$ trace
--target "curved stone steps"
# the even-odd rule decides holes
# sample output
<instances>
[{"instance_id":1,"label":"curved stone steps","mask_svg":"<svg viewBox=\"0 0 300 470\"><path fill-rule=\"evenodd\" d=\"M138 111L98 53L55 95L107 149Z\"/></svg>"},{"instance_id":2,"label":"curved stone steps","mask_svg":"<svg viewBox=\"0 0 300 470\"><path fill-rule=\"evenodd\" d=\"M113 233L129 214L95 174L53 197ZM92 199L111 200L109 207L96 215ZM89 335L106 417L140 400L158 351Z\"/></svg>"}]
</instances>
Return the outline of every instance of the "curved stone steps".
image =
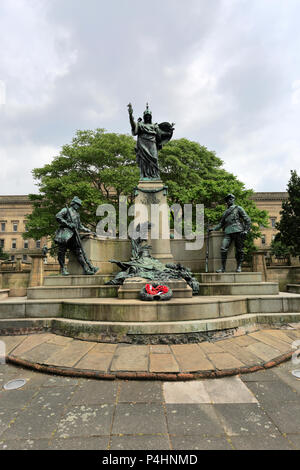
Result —
<instances>
[{"instance_id":1,"label":"curved stone steps","mask_svg":"<svg viewBox=\"0 0 300 470\"><path fill-rule=\"evenodd\" d=\"M71 319L59 318L51 320L51 330L52 332L80 339L99 339L102 334L109 336L113 334L119 335L119 340L128 335L179 334L214 331L258 324L287 323L300 321L300 313L287 312L289 313L248 314L233 316L225 318L217 318L209 320L205 320L157 322L122 322L96 321L90 322Z\"/></svg>"},{"instance_id":2,"label":"curved stone steps","mask_svg":"<svg viewBox=\"0 0 300 470\"><path fill-rule=\"evenodd\" d=\"M131 335L164 335L201 333L243 327L249 327L257 325L275 325L300 322L300 313L292 312L287 312L283 313L262 313L239 315L233 317L219 318L209 320L158 322L124 322L84 321L72 319L60 318L38 318L10 319L0 320L0 335L15 334L27 334L31 332L41 332L45 331L76 339L91 341L107 342L127 342Z\"/></svg>"},{"instance_id":3,"label":"curved stone steps","mask_svg":"<svg viewBox=\"0 0 300 470\"><path fill-rule=\"evenodd\" d=\"M279 295L230 296L196 296L189 298L172 299L168 302L158 301L146 302L139 300L111 298L95 298L77 299L71 298L46 300L48 299L32 300L24 298L8 299L0 302L0 319L33 317L37 318L56 317L71 318L89 321L131 321L136 322L159 321L180 321L209 319L254 313L271 313L300 312L300 296L296 294L280 293Z\"/></svg>"},{"instance_id":4,"label":"curved stone steps","mask_svg":"<svg viewBox=\"0 0 300 470\"><path fill-rule=\"evenodd\" d=\"M300 312L300 296L289 294L280 294L282 295L264 296L241 296L237 297L227 296L208 297L197 296L190 298L173 299L167 302L151 301L153 302L145 302L138 300L102 299L89 299L65 300L62 304L62 317L90 321L117 321L148 322L181 321L209 319L239 315L250 313L269 313Z\"/></svg>"}]
</instances>

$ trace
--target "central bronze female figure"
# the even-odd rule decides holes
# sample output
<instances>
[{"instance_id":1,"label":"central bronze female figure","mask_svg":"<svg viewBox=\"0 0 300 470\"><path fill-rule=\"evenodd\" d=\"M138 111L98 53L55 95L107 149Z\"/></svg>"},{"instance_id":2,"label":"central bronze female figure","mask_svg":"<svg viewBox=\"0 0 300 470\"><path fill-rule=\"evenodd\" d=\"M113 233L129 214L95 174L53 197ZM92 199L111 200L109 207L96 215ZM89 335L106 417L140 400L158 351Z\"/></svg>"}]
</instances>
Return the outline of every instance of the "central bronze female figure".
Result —
<instances>
[{"instance_id":1,"label":"central bronze female figure","mask_svg":"<svg viewBox=\"0 0 300 470\"><path fill-rule=\"evenodd\" d=\"M143 115L143 121L140 117L137 122L134 122L132 105L129 102L128 109L130 122L133 135L138 137L137 140L136 151L137 163L140 169L140 178L145 180L152 179L160 179L158 161L158 152L172 137L174 129L174 123L164 122L160 124L152 124L152 114L147 103L146 109Z\"/></svg>"}]
</instances>

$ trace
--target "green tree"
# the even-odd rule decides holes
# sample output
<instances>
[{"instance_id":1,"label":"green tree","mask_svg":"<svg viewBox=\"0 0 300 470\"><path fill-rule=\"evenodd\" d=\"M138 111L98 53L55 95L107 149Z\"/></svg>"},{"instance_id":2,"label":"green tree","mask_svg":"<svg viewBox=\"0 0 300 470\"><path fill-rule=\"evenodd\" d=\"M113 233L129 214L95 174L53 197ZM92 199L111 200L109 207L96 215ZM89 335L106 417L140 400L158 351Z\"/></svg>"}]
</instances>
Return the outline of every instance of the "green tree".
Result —
<instances>
[{"instance_id":1,"label":"green tree","mask_svg":"<svg viewBox=\"0 0 300 470\"><path fill-rule=\"evenodd\" d=\"M295 170L291 172L291 177L288 183L287 189L288 195L288 199L282 203L282 210L280 213L281 217L280 221L276 225L276 227L279 232L279 236L278 238L285 246L289 248L289 251L292 256L300 256L300 238L299 234L300 228L300 178Z\"/></svg>"},{"instance_id":2,"label":"green tree","mask_svg":"<svg viewBox=\"0 0 300 470\"><path fill-rule=\"evenodd\" d=\"M82 222L94 230L97 222L95 214L98 204L113 203L117 209L120 194L127 195L129 204L133 202L133 195L139 179L139 170L135 162L135 141L131 136L108 133L101 129L93 131L78 131L70 145L65 145L60 153L50 164L32 171L39 190L39 195L29 195L34 207L32 214L28 216L28 230L25 234L26 238L39 239L47 235L53 235L57 227L54 215L77 194L83 201ZM261 225L267 226L267 213L258 209L250 198L254 191L248 189L232 174L222 168L223 162L214 153L198 143L183 139L172 141L163 147L159 155L162 181L168 186L168 204L204 204L206 225L217 223L225 209L224 197L230 192L235 194L237 204L243 206L251 218L253 224L251 233L246 241L246 249L249 253L254 250L253 239L261 235L259 229Z\"/></svg>"},{"instance_id":3,"label":"green tree","mask_svg":"<svg viewBox=\"0 0 300 470\"><path fill-rule=\"evenodd\" d=\"M291 252L290 253L290 248L284 244L280 237L280 233L278 233L275 237L275 238L271 243L271 254L275 256L278 259L286 259L290 260L290 256Z\"/></svg>"},{"instance_id":4,"label":"green tree","mask_svg":"<svg viewBox=\"0 0 300 470\"><path fill-rule=\"evenodd\" d=\"M24 234L24 238L40 239L44 236L53 236L57 228L55 216L57 212L69 202L76 194L83 202L83 209L81 213L82 222L94 231L97 223L95 214L99 204L112 203L118 208L119 196L124 193L129 196L129 204L132 200L134 189L138 185L139 171L135 163L134 140L131 136L105 132L102 128L97 130L78 131L70 144L63 146L59 156L55 157L51 163L33 170L33 176L39 189L39 194L28 195L33 204L33 212L27 216L27 227L28 231Z\"/></svg>"},{"instance_id":5,"label":"green tree","mask_svg":"<svg viewBox=\"0 0 300 470\"><path fill-rule=\"evenodd\" d=\"M0 260L7 260L9 259L9 255L8 254L4 252L2 247L0 247Z\"/></svg>"},{"instance_id":6,"label":"green tree","mask_svg":"<svg viewBox=\"0 0 300 470\"><path fill-rule=\"evenodd\" d=\"M245 245L246 259L250 259L251 254L255 249L253 240L261 236L260 227L268 225L268 216L266 211L259 210L250 198L255 193L250 189L246 189L244 183L240 182L233 174L228 172L222 167L223 161L205 147L196 142L185 139L181 139L172 141L161 150L160 157L161 176L168 189L169 203L177 203L182 205L186 203L202 203L205 208L205 226L217 224L226 208L224 197L231 192L236 196L236 203L244 208L252 220L252 229L247 238Z\"/></svg>"}]
</instances>

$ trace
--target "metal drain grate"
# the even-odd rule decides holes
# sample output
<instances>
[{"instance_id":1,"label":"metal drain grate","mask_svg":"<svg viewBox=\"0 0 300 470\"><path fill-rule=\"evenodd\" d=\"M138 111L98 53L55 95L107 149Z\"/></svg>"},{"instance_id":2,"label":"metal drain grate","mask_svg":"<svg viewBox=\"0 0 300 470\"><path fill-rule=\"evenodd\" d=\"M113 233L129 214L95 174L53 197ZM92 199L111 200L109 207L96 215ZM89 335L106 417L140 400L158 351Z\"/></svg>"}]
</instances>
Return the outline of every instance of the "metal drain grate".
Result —
<instances>
[{"instance_id":1,"label":"metal drain grate","mask_svg":"<svg viewBox=\"0 0 300 470\"><path fill-rule=\"evenodd\" d=\"M24 379L16 379L11 381L10 381L4 385L4 389L7 390L13 390L18 389L22 387L26 384L26 380Z\"/></svg>"}]
</instances>

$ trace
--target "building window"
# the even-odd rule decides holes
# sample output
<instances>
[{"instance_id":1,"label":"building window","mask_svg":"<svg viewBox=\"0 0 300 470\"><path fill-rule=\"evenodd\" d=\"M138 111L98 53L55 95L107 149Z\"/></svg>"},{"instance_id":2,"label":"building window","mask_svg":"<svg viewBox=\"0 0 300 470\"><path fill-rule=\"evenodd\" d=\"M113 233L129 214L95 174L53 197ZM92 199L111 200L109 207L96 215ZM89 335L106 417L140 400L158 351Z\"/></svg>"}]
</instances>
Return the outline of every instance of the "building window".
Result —
<instances>
[{"instance_id":1,"label":"building window","mask_svg":"<svg viewBox=\"0 0 300 470\"><path fill-rule=\"evenodd\" d=\"M25 240L24 243L24 249L28 249L29 248L29 244L28 240Z\"/></svg>"},{"instance_id":2,"label":"building window","mask_svg":"<svg viewBox=\"0 0 300 470\"><path fill-rule=\"evenodd\" d=\"M4 249L2 248L4 248L5 240L4 239L0 239L0 248Z\"/></svg>"},{"instance_id":3,"label":"building window","mask_svg":"<svg viewBox=\"0 0 300 470\"><path fill-rule=\"evenodd\" d=\"M37 241L36 242L36 248L40 248L41 246L41 241L39 240Z\"/></svg>"},{"instance_id":4,"label":"building window","mask_svg":"<svg viewBox=\"0 0 300 470\"><path fill-rule=\"evenodd\" d=\"M6 228L6 223L5 222L1 222L1 231L4 232L5 232Z\"/></svg>"},{"instance_id":5,"label":"building window","mask_svg":"<svg viewBox=\"0 0 300 470\"><path fill-rule=\"evenodd\" d=\"M277 218L273 217L269 220L271 220L271 227L274 228L275 228L276 220L276 219Z\"/></svg>"},{"instance_id":6,"label":"building window","mask_svg":"<svg viewBox=\"0 0 300 470\"><path fill-rule=\"evenodd\" d=\"M13 232L18 232L18 223L14 222L13 225Z\"/></svg>"},{"instance_id":7,"label":"building window","mask_svg":"<svg viewBox=\"0 0 300 470\"><path fill-rule=\"evenodd\" d=\"M262 245L265 245L266 243L266 236L264 235L262 235L261 240Z\"/></svg>"},{"instance_id":8,"label":"building window","mask_svg":"<svg viewBox=\"0 0 300 470\"><path fill-rule=\"evenodd\" d=\"M27 261L28 257L29 256L25 254L24 256L23 254L23 261Z\"/></svg>"},{"instance_id":9,"label":"building window","mask_svg":"<svg viewBox=\"0 0 300 470\"><path fill-rule=\"evenodd\" d=\"M11 255L11 261L15 261L15 255Z\"/></svg>"},{"instance_id":10,"label":"building window","mask_svg":"<svg viewBox=\"0 0 300 470\"><path fill-rule=\"evenodd\" d=\"M16 239L12 239L12 249L16 249L17 247L17 242L16 244L17 240Z\"/></svg>"}]
</instances>

